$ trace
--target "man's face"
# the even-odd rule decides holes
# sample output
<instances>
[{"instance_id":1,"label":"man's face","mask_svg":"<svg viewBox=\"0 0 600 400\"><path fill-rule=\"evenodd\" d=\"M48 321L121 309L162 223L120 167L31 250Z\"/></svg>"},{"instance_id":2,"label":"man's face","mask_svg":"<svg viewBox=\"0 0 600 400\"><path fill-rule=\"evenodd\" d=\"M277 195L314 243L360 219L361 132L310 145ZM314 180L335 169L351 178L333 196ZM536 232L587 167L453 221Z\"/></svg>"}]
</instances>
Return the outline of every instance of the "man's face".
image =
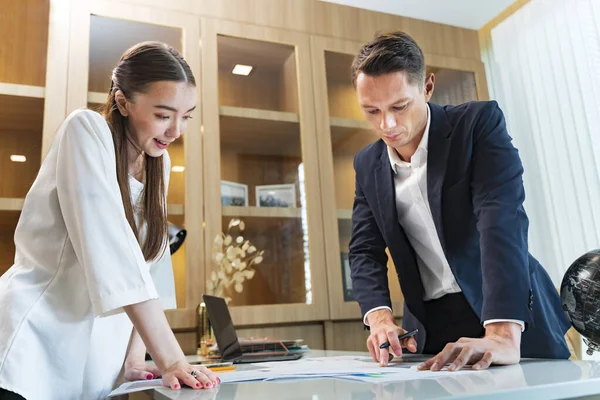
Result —
<instances>
[{"instance_id":1,"label":"man's face","mask_svg":"<svg viewBox=\"0 0 600 400\"><path fill-rule=\"evenodd\" d=\"M361 72L357 77L356 84L356 90L359 103L366 117L376 133L386 144L402 153L401 149L407 147L417 147L424 131L427 120L427 104L433 92L434 82L434 77L431 73L425 80L424 85L409 82L408 75L404 72L396 72L375 76L365 74Z\"/></svg>"}]
</instances>

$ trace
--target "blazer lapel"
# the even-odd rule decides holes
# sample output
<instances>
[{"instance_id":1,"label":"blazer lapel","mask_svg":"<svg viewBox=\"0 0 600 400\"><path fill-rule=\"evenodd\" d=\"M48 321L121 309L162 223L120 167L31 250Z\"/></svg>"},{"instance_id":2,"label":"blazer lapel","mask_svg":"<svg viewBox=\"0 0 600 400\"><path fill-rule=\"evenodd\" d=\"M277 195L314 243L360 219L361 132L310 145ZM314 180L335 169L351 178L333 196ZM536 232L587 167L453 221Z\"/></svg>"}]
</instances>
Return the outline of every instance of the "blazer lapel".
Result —
<instances>
[{"instance_id":1,"label":"blazer lapel","mask_svg":"<svg viewBox=\"0 0 600 400\"><path fill-rule=\"evenodd\" d=\"M401 233L396 206L393 173L387 152L387 146L384 146L380 159L380 165L374 169L376 190L380 213L385 225L385 229L389 237L398 238Z\"/></svg>"},{"instance_id":2,"label":"blazer lapel","mask_svg":"<svg viewBox=\"0 0 600 400\"><path fill-rule=\"evenodd\" d=\"M379 164L374 170L375 183L380 215L384 223L384 236L389 248L392 257L396 257L396 261L401 260L401 265L395 265L400 279L400 283L405 300L410 310L417 319L424 321L425 315L422 301L423 295L423 286L413 250L407 237L398 220L395 195L395 186L392 169L387 151L387 146L384 145Z\"/></svg>"},{"instance_id":3,"label":"blazer lapel","mask_svg":"<svg viewBox=\"0 0 600 400\"><path fill-rule=\"evenodd\" d=\"M429 204L437 233L445 253L445 243L443 231L441 204L442 196L442 189L446 171L451 140L450 135L452 131L452 127L446 117L444 109L437 105L429 103L431 114L431 120L428 144L427 179L427 191Z\"/></svg>"}]
</instances>

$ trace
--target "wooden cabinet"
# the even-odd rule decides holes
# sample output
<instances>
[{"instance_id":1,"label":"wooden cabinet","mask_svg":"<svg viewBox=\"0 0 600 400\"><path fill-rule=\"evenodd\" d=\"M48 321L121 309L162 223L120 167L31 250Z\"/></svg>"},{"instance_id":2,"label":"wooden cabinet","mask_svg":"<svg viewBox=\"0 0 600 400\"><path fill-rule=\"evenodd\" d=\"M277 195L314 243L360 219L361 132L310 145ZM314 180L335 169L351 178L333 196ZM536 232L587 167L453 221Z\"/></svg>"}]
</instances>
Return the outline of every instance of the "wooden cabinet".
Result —
<instances>
[{"instance_id":1,"label":"wooden cabinet","mask_svg":"<svg viewBox=\"0 0 600 400\"><path fill-rule=\"evenodd\" d=\"M42 150L47 46L48 40L49 0L25 0L17 2L2 2L2 11L0 15L0 112L0 181L0 275L13 265L15 251L13 237L24 199L37 174L42 159Z\"/></svg>"},{"instance_id":2,"label":"wooden cabinet","mask_svg":"<svg viewBox=\"0 0 600 400\"><path fill-rule=\"evenodd\" d=\"M316 134L312 99L309 36L304 34L219 20L202 19L203 109L204 113L206 209L211 211L206 214L206 272L209 277L218 273L214 262L213 239L227 228L231 219L236 218L244 222L246 230L238 233L264 252L263 262L255 267L254 277L243 282L240 293L232 287L227 291L234 321L242 325L323 320L328 318L328 303L322 234L321 202ZM234 75L236 65L251 67L249 75ZM237 200L230 197L230 190L239 191Z\"/></svg>"},{"instance_id":3,"label":"wooden cabinet","mask_svg":"<svg viewBox=\"0 0 600 400\"><path fill-rule=\"evenodd\" d=\"M178 309L167 313L170 323L189 353L195 351L195 310L218 268L213 250L215 237L228 229L231 219L244 221L245 231L236 233L264 252L262 263L255 266L255 274L236 290L234 285L227 290L233 318L243 334L257 336L273 334L309 338L314 346L334 347L340 332L354 332L342 347L364 346L359 306L352 301L346 259L350 237L354 186L353 157L359 150L376 139L359 108L350 79L350 65L357 50L375 31L396 28L407 30L422 45L429 71L437 74L433 103L454 104L473 99L487 99L487 89L475 31L366 11L315 0L225 0L218 2L183 0L160 1L154 0L0 0L0 140L0 274L10 267L14 253L13 236L22 203L61 122L70 112L83 106L98 110L107 97L112 70L125 50L135 43L151 39L168 43L180 51L191 66L197 80L198 108L184 136L169 148L172 165L168 203L168 220L189 232L184 245L173 257ZM402 294L390 261L389 280L395 315L402 316ZM248 75L233 74L236 65L253 67ZM12 162L11 155L25 156L26 163Z\"/></svg>"}]
</instances>

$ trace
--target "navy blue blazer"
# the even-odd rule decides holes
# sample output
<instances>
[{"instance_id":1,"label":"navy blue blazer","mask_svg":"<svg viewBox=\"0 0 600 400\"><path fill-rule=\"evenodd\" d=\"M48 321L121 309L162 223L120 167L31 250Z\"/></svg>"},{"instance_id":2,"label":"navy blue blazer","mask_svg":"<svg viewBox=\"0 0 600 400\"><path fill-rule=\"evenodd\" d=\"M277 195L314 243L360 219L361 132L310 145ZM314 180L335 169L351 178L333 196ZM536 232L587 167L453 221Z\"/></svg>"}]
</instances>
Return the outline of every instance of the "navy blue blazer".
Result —
<instances>
[{"instance_id":1,"label":"navy blue blazer","mask_svg":"<svg viewBox=\"0 0 600 400\"><path fill-rule=\"evenodd\" d=\"M485 102L472 102L457 106L440 106L430 103L431 119L428 146L427 188L429 204L437 232L448 263L466 299L481 321L493 319L517 319L527 323L521 342L521 357L569 358L569 351L563 336L570 325L561 307L559 296L548 274L535 258L528 253L528 220L523 205L525 196L522 178L523 168L517 150L512 144L506 129L504 116L495 101ZM360 151L355 158L356 190L352 219L352 236L349 255L354 295L364 314L376 306L391 306L387 277L387 246L393 260L405 301L403 328L410 329L419 328L418 351L422 351L425 342L423 288L414 252L398 220L395 199L393 175L385 142L379 140Z\"/></svg>"}]
</instances>

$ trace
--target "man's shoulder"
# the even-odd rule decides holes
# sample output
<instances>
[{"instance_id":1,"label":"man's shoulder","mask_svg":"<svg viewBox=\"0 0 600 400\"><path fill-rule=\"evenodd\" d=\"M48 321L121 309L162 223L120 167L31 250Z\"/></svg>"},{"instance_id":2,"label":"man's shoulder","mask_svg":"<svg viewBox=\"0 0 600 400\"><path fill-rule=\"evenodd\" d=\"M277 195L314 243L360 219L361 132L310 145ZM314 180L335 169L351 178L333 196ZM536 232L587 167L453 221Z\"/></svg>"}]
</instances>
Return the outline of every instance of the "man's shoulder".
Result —
<instances>
[{"instance_id":1,"label":"man's shoulder","mask_svg":"<svg viewBox=\"0 0 600 400\"><path fill-rule=\"evenodd\" d=\"M493 113L495 110L499 109L498 104L494 99L489 101L471 101L459 105L433 106L434 107L439 107L443 110L451 124L455 123L466 118L469 119L476 119L482 116Z\"/></svg>"},{"instance_id":2,"label":"man's shoulder","mask_svg":"<svg viewBox=\"0 0 600 400\"><path fill-rule=\"evenodd\" d=\"M363 168L371 166L378 162L386 146L384 142L380 139L372 143L362 149L356 154L354 163L355 167Z\"/></svg>"}]
</instances>

